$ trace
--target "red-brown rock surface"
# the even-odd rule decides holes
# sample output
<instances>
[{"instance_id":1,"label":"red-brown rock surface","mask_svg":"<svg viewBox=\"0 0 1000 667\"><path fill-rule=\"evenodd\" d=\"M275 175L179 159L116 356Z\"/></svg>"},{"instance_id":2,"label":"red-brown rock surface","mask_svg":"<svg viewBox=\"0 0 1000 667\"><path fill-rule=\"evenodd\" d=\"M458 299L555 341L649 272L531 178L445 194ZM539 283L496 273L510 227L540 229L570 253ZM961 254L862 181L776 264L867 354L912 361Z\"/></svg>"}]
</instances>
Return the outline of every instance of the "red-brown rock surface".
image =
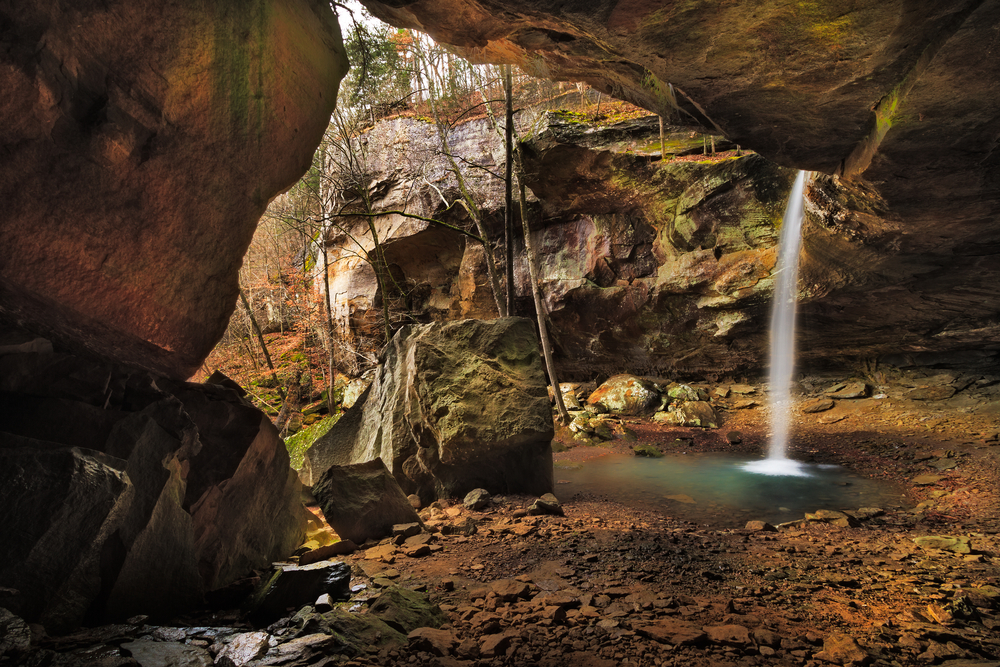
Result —
<instances>
[{"instance_id":1,"label":"red-brown rock surface","mask_svg":"<svg viewBox=\"0 0 1000 667\"><path fill-rule=\"evenodd\" d=\"M0 315L94 352L182 378L191 374L221 335L236 300L238 266L268 200L292 184L305 171L328 120L346 64L339 29L328 4L310 0L259 0L249 3L63 2L0 3L0 233Z\"/></svg>"}]
</instances>

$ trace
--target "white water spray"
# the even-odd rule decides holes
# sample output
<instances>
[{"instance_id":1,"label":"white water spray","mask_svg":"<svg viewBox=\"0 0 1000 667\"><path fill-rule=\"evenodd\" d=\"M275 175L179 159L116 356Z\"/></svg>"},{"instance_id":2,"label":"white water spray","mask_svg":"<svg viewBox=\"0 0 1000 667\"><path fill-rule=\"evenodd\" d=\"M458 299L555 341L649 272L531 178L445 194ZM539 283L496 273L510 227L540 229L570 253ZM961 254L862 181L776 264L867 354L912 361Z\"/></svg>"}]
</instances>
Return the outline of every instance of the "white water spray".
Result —
<instances>
[{"instance_id":1,"label":"white water spray","mask_svg":"<svg viewBox=\"0 0 1000 667\"><path fill-rule=\"evenodd\" d=\"M795 319L797 300L798 263L801 240L801 230L804 214L804 191L807 172L800 171L795 180L783 218L776 270L777 278L771 324L769 395L772 434L767 459L747 464L745 470L762 474L808 476L809 474L800 463L788 459L786 455L789 437L791 417L791 387L795 354Z\"/></svg>"}]
</instances>

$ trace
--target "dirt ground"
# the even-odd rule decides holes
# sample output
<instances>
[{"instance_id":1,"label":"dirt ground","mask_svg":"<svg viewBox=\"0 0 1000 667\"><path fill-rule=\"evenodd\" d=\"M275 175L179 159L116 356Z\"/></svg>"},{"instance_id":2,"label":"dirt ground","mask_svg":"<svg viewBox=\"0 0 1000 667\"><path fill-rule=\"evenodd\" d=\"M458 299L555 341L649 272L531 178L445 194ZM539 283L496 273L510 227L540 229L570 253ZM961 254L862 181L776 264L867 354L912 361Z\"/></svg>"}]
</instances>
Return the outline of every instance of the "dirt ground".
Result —
<instances>
[{"instance_id":1,"label":"dirt ground","mask_svg":"<svg viewBox=\"0 0 1000 667\"><path fill-rule=\"evenodd\" d=\"M987 410L977 414L939 402L867 398L839 401L831 411L795 415L791 456L799 460L837 463L902 486L910 502L904 508L878 513L865 510L839 523L806 520L776 529L706 529L665 513L641 511L608 501L559 497L566 516L521 516L533 498L503 497L481 512L472 512L455 503L423 514L433 524L459 524L472 516L479 528L473 536L437 536L429 555L408 558L405 543L392 555L360 551L349 559L374 589L391 581L425 588L446 612L455 644L440 657L433 650L388 652L354 664L522 665L773 665L874 664L1000 665L1000 632L998 563L998 475L1000 460L997 417ZM694 451L763 452L769 431L766 407L722 411L725 422L719 429L663 427L638 418L621 418L641 442L667 449L680 437ZM601 447L575 447L555 455L558 463L631 450L634 443L616 440ZM956 539L917 543L913 539L930 536Z\"/></svg>"},{"instance_id":2,"label":"dirt ground","mask_svg":"<svg viewBox=\"0 0 1000 667\"><path fill-rule=\"evenodd\" d=\"M383 592L404 588L424 592L445 614L441 629L422 627L386 646L380 640L362 647L310 626L311 607L255 635L238 611L205 611L160 627L137 625L99 627L77 638L42 640L34 665L147 665L125 653L124 638L142 638L157 649L200 650L202 664L237 665L223 654L223 638L262 636L262 652L238 665L295 667L397 665L448 667L555 667L783 665L893 665L1000 666L1000 538L998 534L1000 436L993 390L941 400L910 400L912 386L879 397L837 400L834 408L808 415L800 409L817 396L802 396L795 411L791 456L799 460L841 464L858 473L898 484L907 501L894 508L844 508L776 526L752 524L710 528L663 511L638 510L603 498L558 497L562 514L528 514L534 497L496 497L480 511L467 510L460 500L440 501L420 511L428 532L369 543L341 559L352 567L350 611L361 613ZM557 463L579 461L649 443L666 452L681 440L686 451L764 452L770 420L757 390L713 401L723 422L717 429L668 427L636 417L614 418L615 439L596 446L573 446L554 455ZM559 430L556 444L575 444L569 429Z\"/></svg>"}]
</instances>

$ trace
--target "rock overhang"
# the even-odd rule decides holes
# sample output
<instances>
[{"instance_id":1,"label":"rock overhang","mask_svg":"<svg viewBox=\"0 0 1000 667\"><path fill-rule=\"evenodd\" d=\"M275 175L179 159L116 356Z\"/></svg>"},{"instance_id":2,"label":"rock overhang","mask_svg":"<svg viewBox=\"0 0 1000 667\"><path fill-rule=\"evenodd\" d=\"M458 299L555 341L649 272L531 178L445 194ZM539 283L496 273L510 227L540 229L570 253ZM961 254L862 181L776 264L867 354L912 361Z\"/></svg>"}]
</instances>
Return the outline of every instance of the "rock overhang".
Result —
<instances>
[{"instance_id":1,"label":"rock overhang","mask_svg":"<svg viewBox=\"0 0 1000 667\"><path fill-rule=\"evenodd\" d=\"M803 348L816 357L935 352L1000 346L1000 263L996 262L1000 237L1000 149L1000 107L993 91L1000 82L1000 61L985 55L998 42L1000 2L982 1L808 3L673 3L637 0L558 4L523 0L516 2L381 2L367 0L363 3L377 16L397 26L419 28L474 60L514 63L531 73L556 79L586 81L601 90L661 114L671 113L673 101L737 144L755 150L778 164L817 172L820 189L845 185L847 201L858 188L881 209L874 215L863 204L850 214L852 227L812 225L805 230L806 276L824 273L827 284L811 295L805 284Z\"/></svg>"},{"instance_id":2,"label":"rock overhang","mask_svg":"<svg viewBox=\"0 0 1000 667\"><path fill-rule=\"evenodd\" d=\"M307 168L328 121L347 62L337 23L328 4L312 0L256 0L250 4L122 2L75 4L72 8L39 2L0 10L0 82L6 93L0 103L0 201L0 315L85 352L183 378L195 371L224 330L237 298L239 266L267 201L293 184Z\"/></svg>"}]
</instances>

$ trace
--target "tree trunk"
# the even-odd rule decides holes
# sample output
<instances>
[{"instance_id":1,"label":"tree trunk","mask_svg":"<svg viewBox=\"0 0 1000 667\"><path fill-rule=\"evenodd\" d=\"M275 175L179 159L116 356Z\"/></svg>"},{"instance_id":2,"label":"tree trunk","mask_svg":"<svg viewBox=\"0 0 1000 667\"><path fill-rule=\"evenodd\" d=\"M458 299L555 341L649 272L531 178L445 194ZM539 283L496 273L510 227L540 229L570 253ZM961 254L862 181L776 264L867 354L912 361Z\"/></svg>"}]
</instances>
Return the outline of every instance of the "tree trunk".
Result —
<instances>
[{"instance_id":1,"label":"tree trunk","mask_svg":"<svg viewBox=\"0 0 1000 667\"><path fill-rule=\"evenodd\" d=\"M329 277L329 263L324 231L322 229L320 233L323 258L323 271L326 312L327 316L326 321L328 364L327 402L329 413L333 415L336 411L336 403L334 395L334 329Z\"/></svg>"},{"instance_id":2,"label":"tree trunk","mask_svg":"<svg viewBox=\"0 0 1000 667\"><path fill-rule=\"evenodd\" d=\"M526 257L528 265L533 298L536 310L539 333L543 356L550 382L552 386L560 421L564 425L568 424L570 420L561 392L552 357L546 323L546 313L540 290L534 250L531 241L524 181L524 175L523 166L518 155L518 183L519 201L523 228Z\"/></svg>"},{"instance_id":3,"label":"tree trunk","mask_svg":"<svg viewBox=\"0 0 1000 667\"><path fill-rule=\"evenodd\" d=\"M261 330L257 322L252 309L242 289L240 287L239 294L243 304L246 309L252 325L262 349L267 364L271 372L271 377L276 386L282 401L286 399L285 393L281 387L277 377L275 368L272 361Z\"/></svg>"},{"instance_id":4,"label":"tree trunk","mask_svg":"<svg viewBox=\"0 0 1000 667\"><path fill-rule=\"evenodd\" d=\"M505 119L505 233L506 238L505 249L505 269L507 314L512 316L515 312L514 305L514 246L513 239L514 233L512 188L513 190L513 124L512 79L511 65L504 65Z\"/></svg>"},{"instance_id":5,"label":"tree trunk","mask_svg":"<svg viewBox=\"0 0 1000 667\"><path fill-rule=\"evenodd\" d=\"M660 145L661 161L665 161L666 158L665 153L665 141L664 120L662 116L659 116L659 131Z\"/></svg>"}]
</instances>

